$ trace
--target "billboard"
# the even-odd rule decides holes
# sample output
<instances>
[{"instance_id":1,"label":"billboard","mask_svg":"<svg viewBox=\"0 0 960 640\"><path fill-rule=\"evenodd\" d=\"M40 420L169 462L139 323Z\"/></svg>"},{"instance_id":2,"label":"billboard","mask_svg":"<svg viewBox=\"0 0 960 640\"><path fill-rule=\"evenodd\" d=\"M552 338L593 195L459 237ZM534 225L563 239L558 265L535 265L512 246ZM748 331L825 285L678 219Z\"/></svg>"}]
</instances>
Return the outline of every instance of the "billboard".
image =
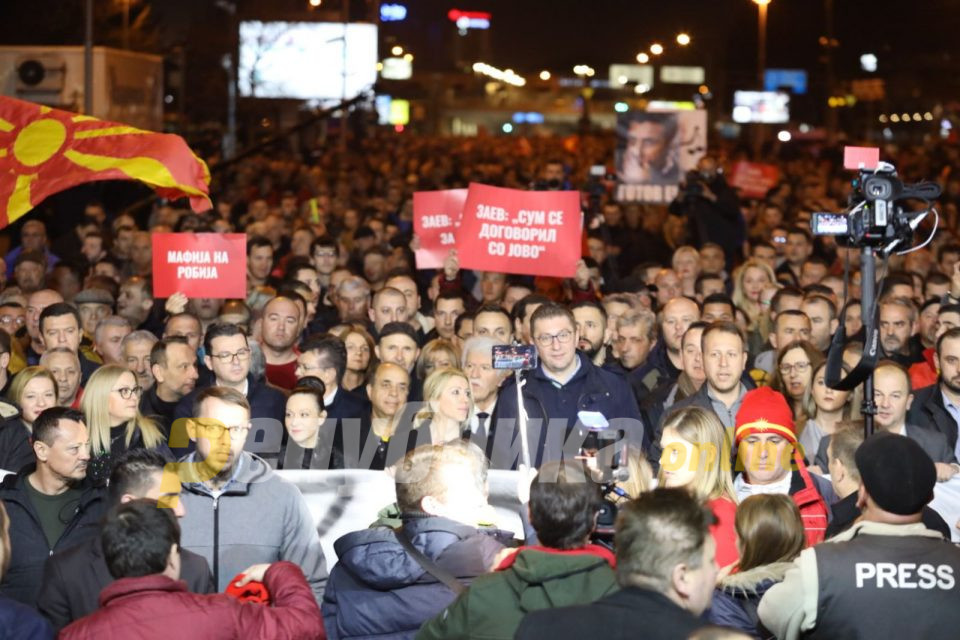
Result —
<instances>
[{"instance_id":1,"label":"billboard","mask_svg":"<svg viewBox=\"0 0 960 640\"><path fill-rule=\"evenodd\" d=\"M801 95L807 92L808 79L807 72L801 69L766 69L764 73L764 91L777 91L782 89L786 89L797 95Z\"/></svg>"},{"instance_id":2,"label":"billboard","mask_svg":"<svg viewBox=\"0 0 960 640\"><path fill-rule=\"evenodd\" d=\"M371 88L376 81L377 71L377 26L370 24L355 24L312 22L275 22L245 21L240 23L240 50L238 70L238 84L241 97L282 98L313 100L331 100L350 99Z\"/></svg>"},{"instance_id":3,"label":"billboard","mask_svg":"<svg viewBox=\"0 0 960 640\"><path fill-rule=\"evenodd\" d=\"M785 123L789 121L790 114L789 109L790 97L787 93L768 91L734 91L734 105L732 115L734 121L738 123Z\"/></svg>"},{"instance_id":4,"label":"billboard","mask_svg":"<svg viewBox=\"0 0 960 640\"><path fill-rule=\"evenodd\" d=\"M694 168L707 149L707 131L706 112L702 110L690 111L637 111L620 114L617 125L618 141L615 161L618 179L616 199L622 202L668 203L677 195L679 183L687 171Z\"/></svg>"}]
</instances>

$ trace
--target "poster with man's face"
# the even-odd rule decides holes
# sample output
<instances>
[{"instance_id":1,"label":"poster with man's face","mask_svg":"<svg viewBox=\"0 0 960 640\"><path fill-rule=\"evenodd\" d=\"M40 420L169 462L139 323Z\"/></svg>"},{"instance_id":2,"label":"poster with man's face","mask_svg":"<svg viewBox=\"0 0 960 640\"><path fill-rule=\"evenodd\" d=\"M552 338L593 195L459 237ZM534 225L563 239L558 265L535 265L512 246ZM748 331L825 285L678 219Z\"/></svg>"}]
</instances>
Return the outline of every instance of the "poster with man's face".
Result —
<instances>
[{"instance_id":1,"label":"poster with man's face","mask_svg":"<svg viewBox=\"0 0 960 640\"><path fill-rule=\"evenodd\" d=\"M687 171L694 168L706 150L706 114L704 110L659 112L638 111L622 114L618 119L618 142L616 160L618 177L617 200L623 202L668 203L677 195L678 185Z\"/></svg>"}]
</instances>

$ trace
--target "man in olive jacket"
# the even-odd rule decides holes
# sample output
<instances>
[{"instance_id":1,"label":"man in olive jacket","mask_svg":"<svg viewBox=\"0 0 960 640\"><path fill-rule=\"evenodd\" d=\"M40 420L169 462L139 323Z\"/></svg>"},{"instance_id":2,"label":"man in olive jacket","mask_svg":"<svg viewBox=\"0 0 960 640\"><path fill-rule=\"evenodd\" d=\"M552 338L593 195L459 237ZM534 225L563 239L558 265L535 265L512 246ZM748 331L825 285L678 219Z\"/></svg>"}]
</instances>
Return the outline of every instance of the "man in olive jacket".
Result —
<instances>
[{"instance_id":1,"label":"man in olive jacket","mask_svg":"<svg viewBox=\"0 0 960 640\"><path fill-rule=\"evenodd\" d=\"M529 507L530 519L541 545L523 547L502 561L494 573L478 577L456 601L422 627L416 639L425 640L459 638L512 639L523 617L531 611L589 603L618 589L613 568L616 559L606 547L589 544L601 498L599 487L593 482L580 461L546 462L531 486Z\"/></svg>"}]
</instances>

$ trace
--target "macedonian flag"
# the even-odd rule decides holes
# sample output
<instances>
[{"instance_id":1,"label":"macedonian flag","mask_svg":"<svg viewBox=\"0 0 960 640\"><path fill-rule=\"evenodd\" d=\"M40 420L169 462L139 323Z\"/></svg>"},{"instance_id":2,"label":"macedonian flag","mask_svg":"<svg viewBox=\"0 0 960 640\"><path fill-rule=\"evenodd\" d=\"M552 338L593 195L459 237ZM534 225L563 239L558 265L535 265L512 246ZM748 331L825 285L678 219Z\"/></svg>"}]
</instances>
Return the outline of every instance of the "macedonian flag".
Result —
<instances>
[{"instance_id":1,"label":"macedonian flag","mask_svg":"<svg viewBox=\"0 0 960 640\"><path fill-rule=\"evenodd\" d=\"M212 207L208 197L210 176L206 164L194 155L183 139L177 135L156 133L15 99L0 96L0 227L6 226L41 203L45 198L79 184L105 180L137 180L151 187L161 196L174 199L188 196L193 210L201 212Z\"/></svg>"}]
</instances>

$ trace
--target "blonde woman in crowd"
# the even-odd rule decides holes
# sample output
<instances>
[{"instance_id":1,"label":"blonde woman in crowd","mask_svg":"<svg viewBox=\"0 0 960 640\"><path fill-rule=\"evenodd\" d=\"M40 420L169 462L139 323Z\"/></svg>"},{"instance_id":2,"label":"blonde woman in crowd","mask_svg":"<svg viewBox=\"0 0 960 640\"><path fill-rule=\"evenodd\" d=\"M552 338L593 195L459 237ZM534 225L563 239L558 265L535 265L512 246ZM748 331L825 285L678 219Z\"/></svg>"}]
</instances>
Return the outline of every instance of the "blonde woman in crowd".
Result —
<instances>
[{"instance_id":1,"label":"blonde woman in crowd","mask_svg":"<svg viewBox=\"0 0 960 640\"><path fill-rule=\"evenodd\" d=\"M423 389L424 407L414 418L414 428L411 434L411 443L422 444L442 444L464 437L473 410L470 381L460 369L446 368L436 370L426 378ZM424 433L429 433L429 442L425 438Z\"/></svg>"},{"instance_id":2,"label":"blonde woman in crowd","mask_svg":"<svg viewBox=\"0 0 960 640\"><path fill-rule=\"evenodd\" d=\"M80 405L90 434L91 446L91 458L87 475L96 481L105 481L110 475L113 460L125 451L136 448L156 449L173 461L173 456L166 443L166 436L154 421L142 415L139 410L139 402L142 391L133 372L119 365L103 365L92 374L85 388Z\"/></svg>"},{"instance_id":3,"label":"blonde woman in crowd","mask_svg":"<svg viewBox=\"0 0 960 640\"><path fill-rule=\"evenodd\" d=\"M730 465L731 439L714 413L698 407L685 407L667 416L660 441L662 450L660 471L658 477L658 487L685 487L711 508L718 520L710 529L716 543L716 560L719 567L724 567L736 562L739 556L737 549L734 528L734 518L737 506Z\"/></svg>"}]
</instances>

